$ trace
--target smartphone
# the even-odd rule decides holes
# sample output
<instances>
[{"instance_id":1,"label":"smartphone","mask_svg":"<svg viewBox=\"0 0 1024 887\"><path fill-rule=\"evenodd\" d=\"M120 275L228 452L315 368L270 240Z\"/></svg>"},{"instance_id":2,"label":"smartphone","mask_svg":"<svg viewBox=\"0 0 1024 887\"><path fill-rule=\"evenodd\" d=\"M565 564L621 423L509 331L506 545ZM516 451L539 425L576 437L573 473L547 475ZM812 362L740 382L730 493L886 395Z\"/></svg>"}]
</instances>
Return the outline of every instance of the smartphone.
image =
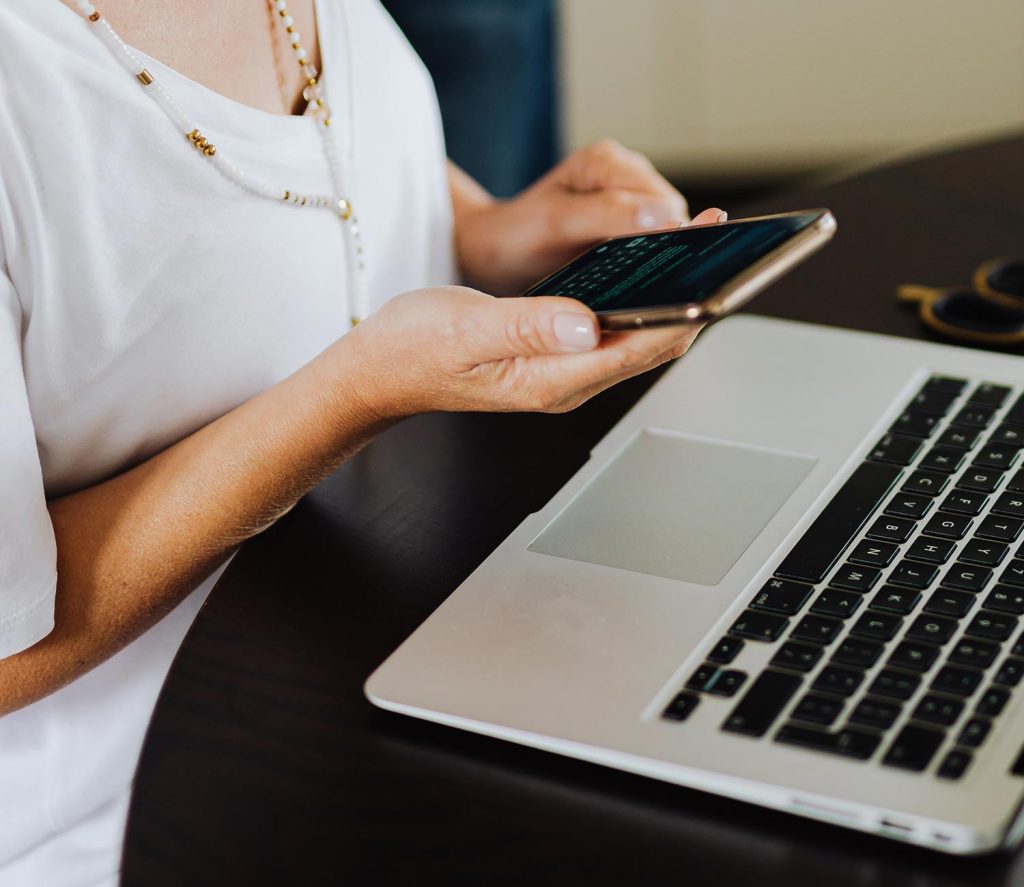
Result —
<instances>
[{"instance_id":1,"label":"smartphone","mask_svg":"<svg viewBox=\"0 0 1024 887\"><path fill-rule=\"evenodd\" d=\"M526 291L522 295L560 295L574 298L594 309L603 330L623 330L679 324L708 323L740 307L769 284L819 249L832 237L837 223L828 209L812 209L613 238L596 245Z\"/></svg>"}]
</instances>

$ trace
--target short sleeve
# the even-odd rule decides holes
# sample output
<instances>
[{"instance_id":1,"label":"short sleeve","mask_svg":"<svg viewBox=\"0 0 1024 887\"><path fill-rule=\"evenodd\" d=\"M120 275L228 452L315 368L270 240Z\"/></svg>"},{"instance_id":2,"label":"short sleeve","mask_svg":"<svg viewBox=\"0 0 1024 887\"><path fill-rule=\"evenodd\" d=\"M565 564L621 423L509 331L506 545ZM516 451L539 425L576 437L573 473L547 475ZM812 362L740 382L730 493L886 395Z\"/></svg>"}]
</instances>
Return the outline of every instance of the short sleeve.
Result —
<instances>
[{"instance_id":1,"label":"short sleeve","mask_svg":"<svg viewBox=\"0 0 1024 887\"><path fill-rule=\"evenodd\" d=\"M0 250L0 659L35 644L53 629L56 588L56 543L46 504L39 455L28 401L21 347L22 312L14 287L4 270Z\"/></svg>"}]
</instances>

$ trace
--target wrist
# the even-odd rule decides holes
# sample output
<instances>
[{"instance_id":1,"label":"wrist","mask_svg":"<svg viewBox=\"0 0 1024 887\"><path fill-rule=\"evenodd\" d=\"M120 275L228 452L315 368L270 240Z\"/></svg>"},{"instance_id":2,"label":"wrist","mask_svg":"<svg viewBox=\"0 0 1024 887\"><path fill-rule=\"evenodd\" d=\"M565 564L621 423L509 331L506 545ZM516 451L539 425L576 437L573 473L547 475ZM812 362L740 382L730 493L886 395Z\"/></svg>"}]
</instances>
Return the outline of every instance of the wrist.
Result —
<instances>
[{"instance_id":1,"label":"wrist","mask_svg":"<svg viewBox=\"0 0 1024 887\"><path fill-rule=\"evenodd\" d=\"M400 399L392 374L379 367L360 324L352 329L321 355L323 376L318 385L319 390L323 392L328 421L340 432L342 438L354 432L356 436L371 436L406 415L400 408Z\"/></svg>"}]
</instances>

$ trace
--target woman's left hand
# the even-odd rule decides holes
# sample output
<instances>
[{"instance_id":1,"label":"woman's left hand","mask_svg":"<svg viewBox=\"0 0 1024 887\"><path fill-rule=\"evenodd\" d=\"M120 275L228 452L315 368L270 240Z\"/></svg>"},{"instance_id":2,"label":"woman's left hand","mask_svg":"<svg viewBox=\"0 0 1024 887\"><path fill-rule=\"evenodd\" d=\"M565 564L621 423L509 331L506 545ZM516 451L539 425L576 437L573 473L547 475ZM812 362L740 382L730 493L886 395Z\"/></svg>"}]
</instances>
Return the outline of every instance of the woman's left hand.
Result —
<instances>
[{"instance_id":1,"label":"woman's left hand","mask_svg":"<svg viewBox=\"0 0 1024 887\"><path fill-rule=\"evenodd\" d=\"M517 293L554 270L597 241L614 236L681 225L690 222L686 200L643 155L607 138L573 153L521 194L511 200L495 200L467 175L452 164L450 176L456 227L456 247L462 272L474 286L495 294ZM694 220L695 224L718 221L722 211L710 209Z\"/></svg>"}]
</instances>

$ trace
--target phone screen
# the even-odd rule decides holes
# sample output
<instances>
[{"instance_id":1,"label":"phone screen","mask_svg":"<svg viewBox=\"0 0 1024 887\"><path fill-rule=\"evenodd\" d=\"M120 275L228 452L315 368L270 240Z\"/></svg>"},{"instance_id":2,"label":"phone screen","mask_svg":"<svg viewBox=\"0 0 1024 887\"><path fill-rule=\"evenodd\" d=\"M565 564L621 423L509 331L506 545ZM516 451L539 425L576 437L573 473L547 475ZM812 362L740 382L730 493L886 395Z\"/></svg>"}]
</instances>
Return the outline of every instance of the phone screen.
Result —
<instances>
[{"instance_id":1,"label":"phone screen","mask_svg":"<svg viewBox=\"0 0 1024 887\"><path fill-rule=\"evenodd\" d=\"M718 291L722 285L819 218L821 212L806 212L777 217L683 229L615 239L593 248L550 277L527 290L523 295L561 295L578 299L596 312L657 307L699 302Z\"/></svg>"}]
</instances>

